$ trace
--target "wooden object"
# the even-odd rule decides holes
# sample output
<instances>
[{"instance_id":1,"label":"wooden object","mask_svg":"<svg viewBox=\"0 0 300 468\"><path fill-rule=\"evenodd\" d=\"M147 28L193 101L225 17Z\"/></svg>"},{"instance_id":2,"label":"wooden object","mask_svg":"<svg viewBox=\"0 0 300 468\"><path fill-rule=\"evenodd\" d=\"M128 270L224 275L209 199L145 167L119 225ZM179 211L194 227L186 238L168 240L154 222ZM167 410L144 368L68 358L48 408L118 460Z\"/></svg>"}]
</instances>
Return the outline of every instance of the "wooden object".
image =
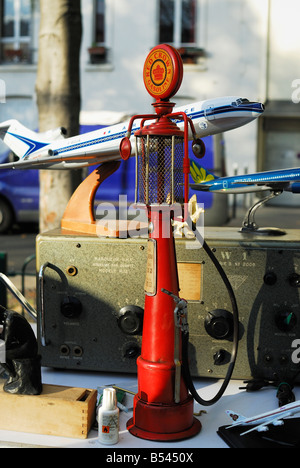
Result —
<instances>
[{"instance_id":1,"label":"wooden object","mask_svg":"<svg viewBox=\"0 0 300 468\"><path fill-rule=\"evenodd\" d=\"M38 396L29 396L8 394L3 391L3 384L0 387L0 429L10 431L22 432L81 439L86 439L94 421L95 415L97 395L97 391L81 388L75 388L62 386L44 385L42 394Z\"/></svg>"},{"instance_id":2,"label":"wooden object","mask_svg":"<svg viewBox=\"0 0 300 468\"><path fill-rule=\"evenodd\" d=\"M87 177L80 185L74 193L69 202L61 221L61 225L62 231L65 235L78 233L103 237L118 238L127 238L130 234L130 229L135 232L148 233L148 224L133 220L132 221L124 220L117 220L111 223L96 221L94 211L95 196L101 184L120 167L121 161L111 161L103 164Z\"/></svg>"},{"instance_id":3,"label":"wooden object","mask_svg":"<svg viewBox=\"0 0 300 468\"><path fill-rule=\"evenodd\" d=\"M62 229L77 232L89 234L95 234L98 232L94 212L94 206L95 196L101 184L120 167L121 161L112 161L105 163L99 167L84 180L73 194L66 209L61 222ZM108 235L110 233L104 233L104 235Z\"/></svg>"}]
</instances>

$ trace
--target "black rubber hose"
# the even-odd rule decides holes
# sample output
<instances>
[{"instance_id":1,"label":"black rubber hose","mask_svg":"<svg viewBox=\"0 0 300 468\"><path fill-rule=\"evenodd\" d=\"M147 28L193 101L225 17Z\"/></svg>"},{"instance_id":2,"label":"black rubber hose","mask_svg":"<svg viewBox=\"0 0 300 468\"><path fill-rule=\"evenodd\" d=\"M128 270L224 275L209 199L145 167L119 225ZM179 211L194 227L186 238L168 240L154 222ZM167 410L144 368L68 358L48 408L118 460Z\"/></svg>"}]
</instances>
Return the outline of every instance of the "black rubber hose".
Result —
<instances>
[{"instance_id":1,"label":"black rubber hose","mask_svg":"<svg viewBox=\"0 0 300 468\"><path fill-rule=\"evenodd\" d=\"M239 316L237 304L233 289L221 265L205 241L202 238L203 247L218 271L228 291L232 306L233 314L234 331L233 332L233 347L230 361L228 365L227 374L221 387L217 394L210 400L205 400L201 398L194 386L192 378L190 373L188 352L189 336L188 331L183 331L182 336L182 370L185 383L194 399L202 406L210 406L217 402L223 395L230 381L235 365L238 351L239 333Z\"/></svg>"}]
</instances>

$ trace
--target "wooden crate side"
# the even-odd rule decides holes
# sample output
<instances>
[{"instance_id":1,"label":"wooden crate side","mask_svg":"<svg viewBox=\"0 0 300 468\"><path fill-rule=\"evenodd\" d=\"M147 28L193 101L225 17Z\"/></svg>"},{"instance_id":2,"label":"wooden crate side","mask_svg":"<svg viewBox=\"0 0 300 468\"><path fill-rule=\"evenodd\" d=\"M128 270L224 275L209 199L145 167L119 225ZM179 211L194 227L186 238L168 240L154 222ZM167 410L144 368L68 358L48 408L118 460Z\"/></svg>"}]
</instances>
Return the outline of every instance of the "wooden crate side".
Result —
<instances>
[{"instance_id":1,"label":"wooden crate side","mask_svg":"<svg viewBox=\"0 0 300 468\"><path fill-rule=\"evenodd\" d=\"M44 390L42 395L38 396L27 396L5 394L1 388L0 395L0 429L3 430L51 435L83 439L87 437L94 419L97 394L95 390L65 388L61 393L61 388L54 386L52 389L47 386ZM84 401L80 401L78 394L84 397ZM65 399L61 396L65 393Z\"/></svg>"}]
</instances>

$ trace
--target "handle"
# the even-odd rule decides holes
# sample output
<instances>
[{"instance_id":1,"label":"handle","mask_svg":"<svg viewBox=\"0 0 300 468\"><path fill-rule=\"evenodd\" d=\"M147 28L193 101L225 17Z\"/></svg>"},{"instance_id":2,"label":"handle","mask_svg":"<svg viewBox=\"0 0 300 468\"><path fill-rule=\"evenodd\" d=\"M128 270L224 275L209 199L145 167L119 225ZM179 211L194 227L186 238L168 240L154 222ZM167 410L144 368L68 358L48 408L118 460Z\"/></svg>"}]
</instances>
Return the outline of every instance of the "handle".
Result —
<instances>
[{"instance_id":1,"label":"handle","mask_svg":"<svg viewBox=\"0 0 300 468\"><path fill-rule=\"evenodd\" d=\"M57 272L65 286L66 293L68 294L68 290L69 286L67 280L65 276L59 268L52 264L47 262L40 268L39 275L39 287L38 302L38 306L40 321L40 334L41 346L46 347L50 342L46 340L45 321L45 314L44 293L44 274L46 269L49 268Z\"/></svg>"}]
</instances>

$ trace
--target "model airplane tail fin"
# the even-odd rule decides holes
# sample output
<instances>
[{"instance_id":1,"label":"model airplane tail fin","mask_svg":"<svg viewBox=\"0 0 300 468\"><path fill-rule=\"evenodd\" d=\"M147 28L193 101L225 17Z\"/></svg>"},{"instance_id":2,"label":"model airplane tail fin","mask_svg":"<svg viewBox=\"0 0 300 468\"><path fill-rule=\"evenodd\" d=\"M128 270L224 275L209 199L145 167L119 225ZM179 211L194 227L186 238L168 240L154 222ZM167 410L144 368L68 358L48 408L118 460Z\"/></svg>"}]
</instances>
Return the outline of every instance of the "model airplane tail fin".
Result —
<instances>
[{"instance_id":1,"label":"model airplane tail fin","mask_svg":"<svg viewBox=\"0 0 300 468\"><path fill-rule=\"evenodd\" d=\"M4 142L20 159L24 159L32 153L49 145L50 141L48 141L45 135L42 136L35 132L28 129L21 124L16 120L10 120L0 124L0 137Z\"/></svg>"},{"instance_id":2,"label":"model airplane tail fin","mask_svg":"<svg viewBox=\"0 0 300 468\"><path fill-rule=\"evenodd\" d=\"M195 183L202 183L212 181L219 178L216 175L202 167L194 161L192 161L191 164L190 169L191 175Z\"/></svg>"},{"instance_id":3,"label":"model airplane tail fin","mask_svg":"<svg viewBox=\"0 0 300 468\"><path fill-rule=\"evenodd\" d=\"M245 420L247 418L231 410L226 410L226 414L232 419L234 424Z\"/></svg>"}]
</instances>

